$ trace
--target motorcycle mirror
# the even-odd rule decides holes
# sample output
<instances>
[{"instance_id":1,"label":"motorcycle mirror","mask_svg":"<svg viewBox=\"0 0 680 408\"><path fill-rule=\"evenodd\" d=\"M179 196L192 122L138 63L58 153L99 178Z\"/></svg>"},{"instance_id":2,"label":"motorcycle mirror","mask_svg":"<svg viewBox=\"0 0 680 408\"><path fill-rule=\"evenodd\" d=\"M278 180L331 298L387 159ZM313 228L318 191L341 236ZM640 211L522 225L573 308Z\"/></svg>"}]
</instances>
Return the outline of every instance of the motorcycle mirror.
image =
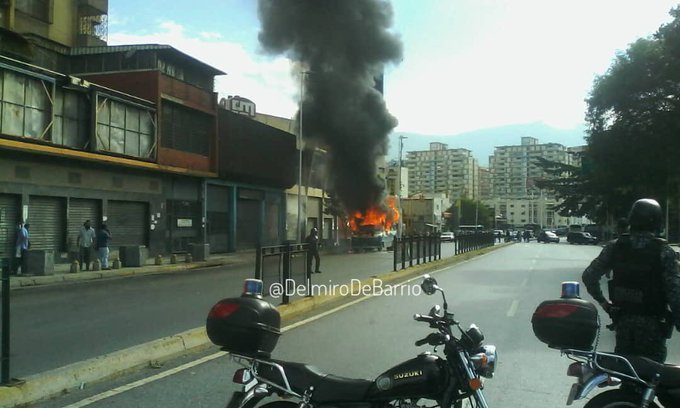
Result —
<instances>
[{"instance_id":1,"label":"motorcycle mirror","mask_svg":"<svg viewBox=\"0 0 680 408\"><path fill-rule=\"evenodd\" d=\"M423 282L421 283L421 287L424 293L428 295L432 295L432 294L436 293L437 290L439 290L436 279L433 278L428 275L425 275L424 278Z\"/></svg>"},{"instance_id":2,"label":"motorcycle mirror","mask_svg":"<svg viewBox=\"0 0 680 408\"><path fill-rule=\"evenodd\" d=\"M441 311L441 307L438 305L434 305L431 309L429 313L430 316L433 317L441 317L440 313Z\"/></svg>"}]
</instances>

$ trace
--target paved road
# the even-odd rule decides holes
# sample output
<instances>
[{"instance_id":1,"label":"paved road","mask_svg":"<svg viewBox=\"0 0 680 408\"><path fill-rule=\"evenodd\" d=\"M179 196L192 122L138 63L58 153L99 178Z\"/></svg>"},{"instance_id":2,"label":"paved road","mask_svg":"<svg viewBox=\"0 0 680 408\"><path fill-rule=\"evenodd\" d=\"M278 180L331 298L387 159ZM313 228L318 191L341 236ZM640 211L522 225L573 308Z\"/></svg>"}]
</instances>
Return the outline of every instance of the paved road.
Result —
<instances>
[{"instance_id":1,"label":"paved road","mask_svg":"<svg viewBox=\"0 0 680 408\"><path fill-rule=\"evenodd\" d=\"M447 290L450 307L464 324L475 322L482 328L488 342L498 346L500 361L495 378L486 382L486 394L491 407L543 408L564 406L571 381L565 374L569 361L534 338L530 323L530 315L541 300L559 297L560 281L577 280L582 270L598 251L597 247L529 243L510 246L435 274L441 286ZM427 311L432 304L440 302L438 297L397 296L393 297L375 297L289 331L283 335L274 353L276 358L312 363L326 371L350 377L374 378L389 367L426 349L413 347L413 341L427 334L429 328L410 319L413 313ZM236 366L223 356L178 372L91 404L92 407L224 407L229 394L234 388L230 378ZM64 407L120 385L166 373L176 365L197 359L193 356L167 365L161 370L150 369L114 383L103 384L68 395L43 405L47 407ZM670 345L669 361L680 361L680 343L675 337ZM612 334L606 331L601 333L600 350L611 350L613 342Z\"/></svg>"},{"instance_id":2,"label":"paved road","mask_svg":"<svg viewBox=\"0 0 680 408\"><path fill-rule=\"evenodd\" d=\"M199 269L178 273L112 279L54 286L28 288L11 291L11 376L17 378L41 372L203 326L208 309L219 299L240 294L243 279L253 276L255 259L250 263L239 267ZM313 283L344 282L354 278L361 279L393 270L393 253L384 251L353 254L331 255L322 256L322 274L313 276ZM442 256L453 256L454 244L444 243Z\"/></svg>"}]
</instances>

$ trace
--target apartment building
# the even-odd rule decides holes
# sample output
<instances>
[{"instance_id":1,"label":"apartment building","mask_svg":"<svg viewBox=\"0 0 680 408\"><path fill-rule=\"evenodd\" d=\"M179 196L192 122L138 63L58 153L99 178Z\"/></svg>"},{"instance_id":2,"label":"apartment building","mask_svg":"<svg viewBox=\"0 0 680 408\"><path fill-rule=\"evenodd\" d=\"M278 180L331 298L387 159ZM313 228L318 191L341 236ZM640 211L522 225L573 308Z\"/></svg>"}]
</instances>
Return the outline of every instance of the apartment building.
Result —
<instances>
[{"instance_id":1,"label":"apartment building","mask_svg":"<svg viewBox=\"0 0 680 408\"><path fill-rule=\"evenodd\" d=\"M531 137L521 137L521 145L502 146L496 147L494 153L490 158L491 197L484 200L485 204L494 209L496 217L513 226L523 226L527 224L536 224L548 228L555 228L559 225L565 225L587 223L582 217L563 217L556 213L553 208L558 203L555 197L551 195L549 191L538 189L535 181L551 177L535 164L538 157L575 166L580 166L580 159L578 153L584 150L582 146L568 148L558 143L539 143L538 139Z\"/></svg>"},{"instance_id":2,"label":"apartment building","mask_svg":"<svg viewBox=\"0 0 680 408\"><path fill-rule=\"evenodd\" d=\"M447 144L432 142L428 151L412 151L407 153L408 181L410 194L445 194L453 199L464 197L478 200L479 194L479 179L478 163L470 150L461 148L455 149L449 149Z\"/></svg>"},{"instance_id":3,"label":"apartment building","mask_svg":"<svg viewBox=\"0 0 680 408\"><path fill-rule=\"evenodd\" d=\"M535 182L549 176L536 164L536 159L540 157L548 160L571 164L572 158L565 146L555 143L539 144L538 139L531 137L522 137L520 145L502 146L495 147L494 154L490 158L491 188L491 194L493 198L526 198L532 195L547 194L547 192L540 192Z\"/></svg>"},{"instance_id":4,"label":"apartment building","mask_svg":"<svg viewBox=\"0 0 680 408\"><path fill-rule=\"evenodd\" d=\"M478 176L479 184L479 200L487 200L492 198L491 187L491 175L489 167L479 167L479 178Z\"/></svg>"},{"instance_id":5,"label":"apartment building","mask_svg":"<svg viewBox=\"0 0 680 408\"><path fill-rule=\"evenodd\" d=\"M575 224L586 224L589 222L583 217L565 217L560 215L554 211L554 206L558 203L555 198L543 196L538 196L515 199L505 198L496 198L484 201L485 205L494 209L495 215L497 220L501 220L502 225L498 225L499 228L507 225L517 227L522 227L528 224L536 224L544 228L548 228L555 229L559 226Z\"/></svg>"}]
</instances>

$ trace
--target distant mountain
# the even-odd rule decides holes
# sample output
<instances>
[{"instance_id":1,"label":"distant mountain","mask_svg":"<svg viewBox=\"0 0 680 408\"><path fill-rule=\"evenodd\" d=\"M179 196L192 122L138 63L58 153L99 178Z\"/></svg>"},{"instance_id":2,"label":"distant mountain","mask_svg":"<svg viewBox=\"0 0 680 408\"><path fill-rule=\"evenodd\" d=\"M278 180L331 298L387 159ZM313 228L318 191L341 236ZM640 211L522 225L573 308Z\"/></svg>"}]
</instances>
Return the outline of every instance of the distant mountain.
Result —
<instances>
[{"instance_id":1,"label":"distant mountain","mask_svg":"<svg viewBox=\"0 0 680 408\"><path fill-rule=\"evenodd\" d=\"M468 132L455 135L428 135L404 132L395 132L389 135L389 143L388 160L398 159L399 153L399 136L405 136L403 151L404 160L408 151L416 151L429 150L430 142L439 142L447 144L449 148L463 148L471 150L473 155L479 162L480 166L487 166L489 156L493 154L495 146L521 145L521 138L527 136L537 138L539 143L558 143L570 147L585 145L585 125L572 129L559 129L551 127L543 123L535 123L511 125Z\"/></svg>"}]
</instances>

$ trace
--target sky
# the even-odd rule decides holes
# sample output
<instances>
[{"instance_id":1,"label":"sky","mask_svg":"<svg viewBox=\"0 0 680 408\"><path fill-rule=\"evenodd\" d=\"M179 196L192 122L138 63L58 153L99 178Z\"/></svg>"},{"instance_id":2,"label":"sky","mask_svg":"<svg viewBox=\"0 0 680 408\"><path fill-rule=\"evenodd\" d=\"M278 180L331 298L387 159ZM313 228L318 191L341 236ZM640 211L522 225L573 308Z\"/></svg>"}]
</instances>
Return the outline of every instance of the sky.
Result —
<instances>
[{"instance_id":1,"label":"sky","mask_svg":"<svg viewBox=\"0 0 680 408\"><path fill-rule=\"evenodd\" d=\"M394 16L393 32L401 38L404 46L404 57L400 64L386 67L384 95L388 110L400 121L395 131L434 135L452 135L482 129L517 124L541 122L560 129L571 129L583 124L588 94L597 75L605 74L617 53L625 51L629 44L640 38L650 36L663 24L671 21L669 10L678 5L678 1L659 0L397 0L391 0ZM193 2L158 0L109 0L108 45L153 43L170 45L227 73L216 79L216 90L220 98L238 94L255 102L258 112L291 118L296 113L300 86L293 73L296 66L283 56L273 56L264 54L257 39L260 26L257 14L257 0L197 0Z\"/></svg>"}]
</instances>

